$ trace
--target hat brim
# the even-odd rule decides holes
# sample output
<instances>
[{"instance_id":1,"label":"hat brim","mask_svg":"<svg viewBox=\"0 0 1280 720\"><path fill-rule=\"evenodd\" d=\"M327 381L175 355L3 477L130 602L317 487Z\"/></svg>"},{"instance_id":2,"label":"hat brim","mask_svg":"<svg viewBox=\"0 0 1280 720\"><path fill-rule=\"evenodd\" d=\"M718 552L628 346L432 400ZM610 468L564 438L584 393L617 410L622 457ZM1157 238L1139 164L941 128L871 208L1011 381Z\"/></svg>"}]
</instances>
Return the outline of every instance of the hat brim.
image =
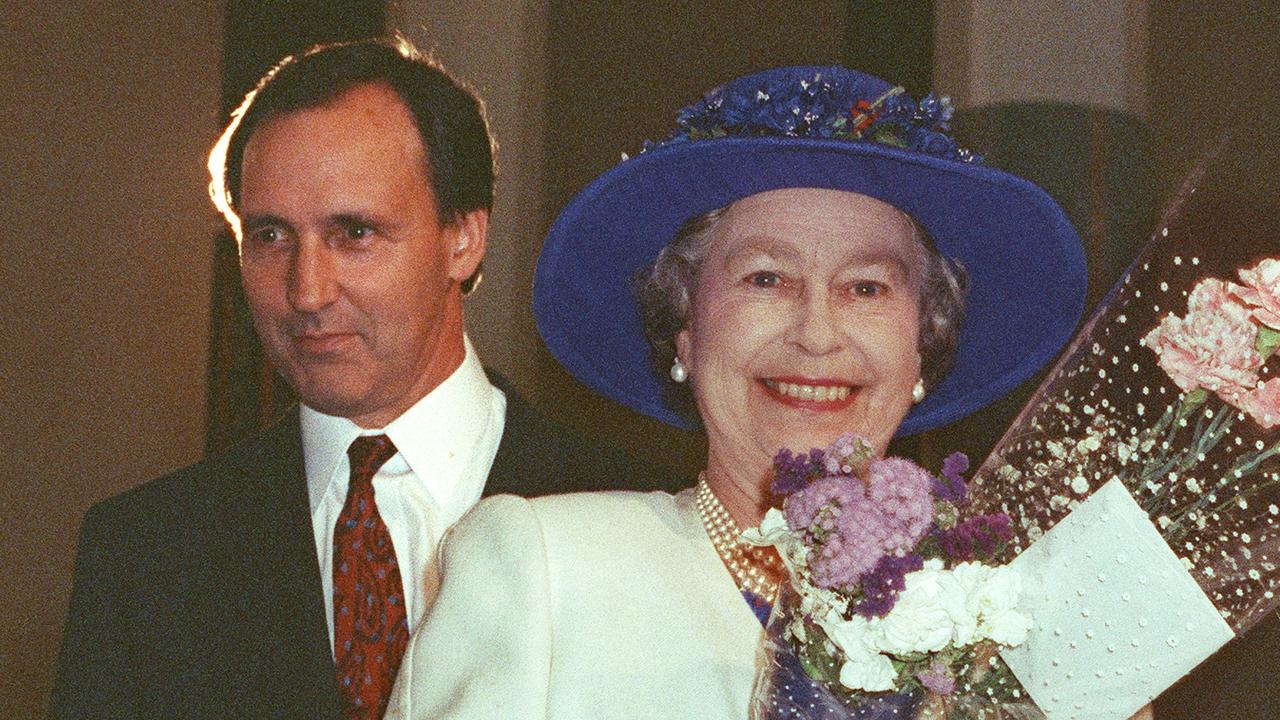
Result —
<instances>
[{"instance_id":1,"label":"hat brim","mask_svg":"<svg viewBox=\"0 0 1280 720\"><path fill-rule=\"evenodd\" d=\"M1083 311L1086 275L1080 238L1059 206L1040 188L1013 175L978 165L941 159L872 143L778 137L747 137L676 143L640 155L611 168L574 197L551 229L537 264L533 292L536 325L552 355L571 373L595 391L664 422L689 429L691 423L664 403L662 382L652 371L649 348L633 293L634 279L687 220L756 193L783 188L823 188L857 192L891 204L915 218L934 238L940 252L961 262L971 275L966 316L953 369L905 419L896 434L909 435L950 423L998 399L1046 364L1069 338Z\"/></svg>"}]
</instances>

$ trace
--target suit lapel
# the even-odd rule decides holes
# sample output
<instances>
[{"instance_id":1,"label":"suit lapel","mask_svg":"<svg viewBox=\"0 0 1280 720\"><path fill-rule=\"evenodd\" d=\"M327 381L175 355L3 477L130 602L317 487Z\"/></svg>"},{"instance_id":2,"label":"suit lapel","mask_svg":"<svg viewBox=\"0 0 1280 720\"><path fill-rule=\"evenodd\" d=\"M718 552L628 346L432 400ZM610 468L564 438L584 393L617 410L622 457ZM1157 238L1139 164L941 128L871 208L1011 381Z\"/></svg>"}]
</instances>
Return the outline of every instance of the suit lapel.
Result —
<instances>
[{"instance_id":1,"label":"suit lapel","mask_svg":"<svg viewBox=\"0 0 1280 720\"><path fill-rule=\"evenodd\" d=\"M507 396L503 433L482 495L512 494L523 495L536 494L538 488L544 484L548 461L547 455L555 446L539 441L537 430L539 426L531 408L523 398L504 377L490 369L486 369L490 382Z\"/></svg>"},{"instance_id":2,"label":"suit lapel","mask_svg":"<svg viewBox=\"0 0 1280 720\"><path fill-rule=\"evenodd\" d=\"M245 495L237 525L244 529L242 555L229 561L236 576L229 586L245 589L239 615L238 642L244 643L246 664L258 672L246 672L242 677L264 716L281 717L338 718L339 700L326 620L302 457L298 412L295 406L279 423L264 432L259 442L246 446L235 467Z\"/></svg>"}]
</instances>

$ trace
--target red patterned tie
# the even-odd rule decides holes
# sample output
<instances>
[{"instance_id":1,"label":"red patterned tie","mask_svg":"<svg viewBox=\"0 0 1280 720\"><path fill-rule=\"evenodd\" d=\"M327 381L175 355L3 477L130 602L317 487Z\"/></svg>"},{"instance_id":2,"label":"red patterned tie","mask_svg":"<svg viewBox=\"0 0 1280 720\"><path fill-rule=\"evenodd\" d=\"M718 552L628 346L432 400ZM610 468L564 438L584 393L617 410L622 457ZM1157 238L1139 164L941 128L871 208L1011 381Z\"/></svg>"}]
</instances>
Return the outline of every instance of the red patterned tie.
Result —
<instances>
[{"instance_id":1,"label":"red patterned tie","mask_svg":"<svg viewBox=\"0 0 1280 720\"><path fill-rule=\"evenodd\" d=\"M387 436L357 437L348 450L351 468L348 495L334 530L334 640L338 682L344 705L344 717L353 720L377 720L382 717L408 640L408 630L401 577L390 535L376 507L372 479L377 470L398 451Z\"/></svg>"}]
</instances>

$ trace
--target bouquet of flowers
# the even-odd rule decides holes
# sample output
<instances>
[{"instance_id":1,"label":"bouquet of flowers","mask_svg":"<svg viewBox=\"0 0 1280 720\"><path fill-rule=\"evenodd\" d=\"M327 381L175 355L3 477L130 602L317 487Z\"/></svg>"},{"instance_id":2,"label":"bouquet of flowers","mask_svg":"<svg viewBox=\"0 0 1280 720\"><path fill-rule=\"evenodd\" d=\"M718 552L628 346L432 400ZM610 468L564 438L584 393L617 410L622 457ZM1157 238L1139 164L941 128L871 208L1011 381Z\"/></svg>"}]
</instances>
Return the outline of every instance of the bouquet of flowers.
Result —
<instances>
[{"instance_id":1,"label":"bouquet of flowers","mask_svg":"<svg viewBox=\"0 0 1280 720\"><path fill-rule=\"evenodd\" d=\"M1020 578L1008 568L988 564L1013 536L1008 515L997 513L965 517L967 458L958 452L947 458L940 478L904 458L875 458L871 447L858 436L845 435L828 448L795 455L784 449L774 460L773 493L784 498L781 509L769 509L761 525L743 534L745 542L776 548L789 572L768 621L750 717L965 718L1041 718L997 655L997 648L1021 644L1032 622L1019 608Z\"/></svg>"},{"instance_id":2,"label":"bouquet of flowers","mask_svg":"<svg viewBox=\"0 0 1280 720\"><path fill-rule=\"evenodd\" d=\"M1045 631L1033 630L1024 646L1003 656L1049 717L1122 717L1169 686L1233 635L1243 632L1280 605L1280 347L1280 253L1275 252L1276 219L1218 203L1188 186L1177 214L1166 221L1053 370L970 483L971 505L980 512L1004 512L1012 519L1011 538L1000 558L1020 569L1024 581L1045 585L1039 600L1024 601ZM1135 559L1131 534L1081 536L1081 516L1116 527L1124 504L1132 507L1132 530L1148 534L1159 552ZM1078 579L1064 580L1058 571L1072 571Z\"/></svg>"}]
</instances>

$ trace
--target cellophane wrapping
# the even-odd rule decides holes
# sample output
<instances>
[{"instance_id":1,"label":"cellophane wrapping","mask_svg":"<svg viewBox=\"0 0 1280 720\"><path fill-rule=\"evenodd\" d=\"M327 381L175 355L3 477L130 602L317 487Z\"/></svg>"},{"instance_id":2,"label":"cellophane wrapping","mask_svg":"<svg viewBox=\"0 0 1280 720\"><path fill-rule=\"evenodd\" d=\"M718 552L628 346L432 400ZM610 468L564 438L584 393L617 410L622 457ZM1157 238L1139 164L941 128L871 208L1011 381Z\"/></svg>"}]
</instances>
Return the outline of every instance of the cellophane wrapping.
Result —
<instances>
[{"instance_id":1,"label":"cellophane wrapping","mask_svg":"<svg viewBox=\"0 0 1280 720\"><path fill-rule=\"evenodd\" d=\"M1280 360L1275 351L1280 321L1280 224L1272 211L1230 203L1214 184L1218 162L1208 162L1187 184L1149 242L972 478L972 501L979 511L1008 513L1016 530L1005 561L1023 551L1111 478L1120 479L1230 627L1240 634L1277 606L1280 586Z\"/></svg>"}]
</instances>

